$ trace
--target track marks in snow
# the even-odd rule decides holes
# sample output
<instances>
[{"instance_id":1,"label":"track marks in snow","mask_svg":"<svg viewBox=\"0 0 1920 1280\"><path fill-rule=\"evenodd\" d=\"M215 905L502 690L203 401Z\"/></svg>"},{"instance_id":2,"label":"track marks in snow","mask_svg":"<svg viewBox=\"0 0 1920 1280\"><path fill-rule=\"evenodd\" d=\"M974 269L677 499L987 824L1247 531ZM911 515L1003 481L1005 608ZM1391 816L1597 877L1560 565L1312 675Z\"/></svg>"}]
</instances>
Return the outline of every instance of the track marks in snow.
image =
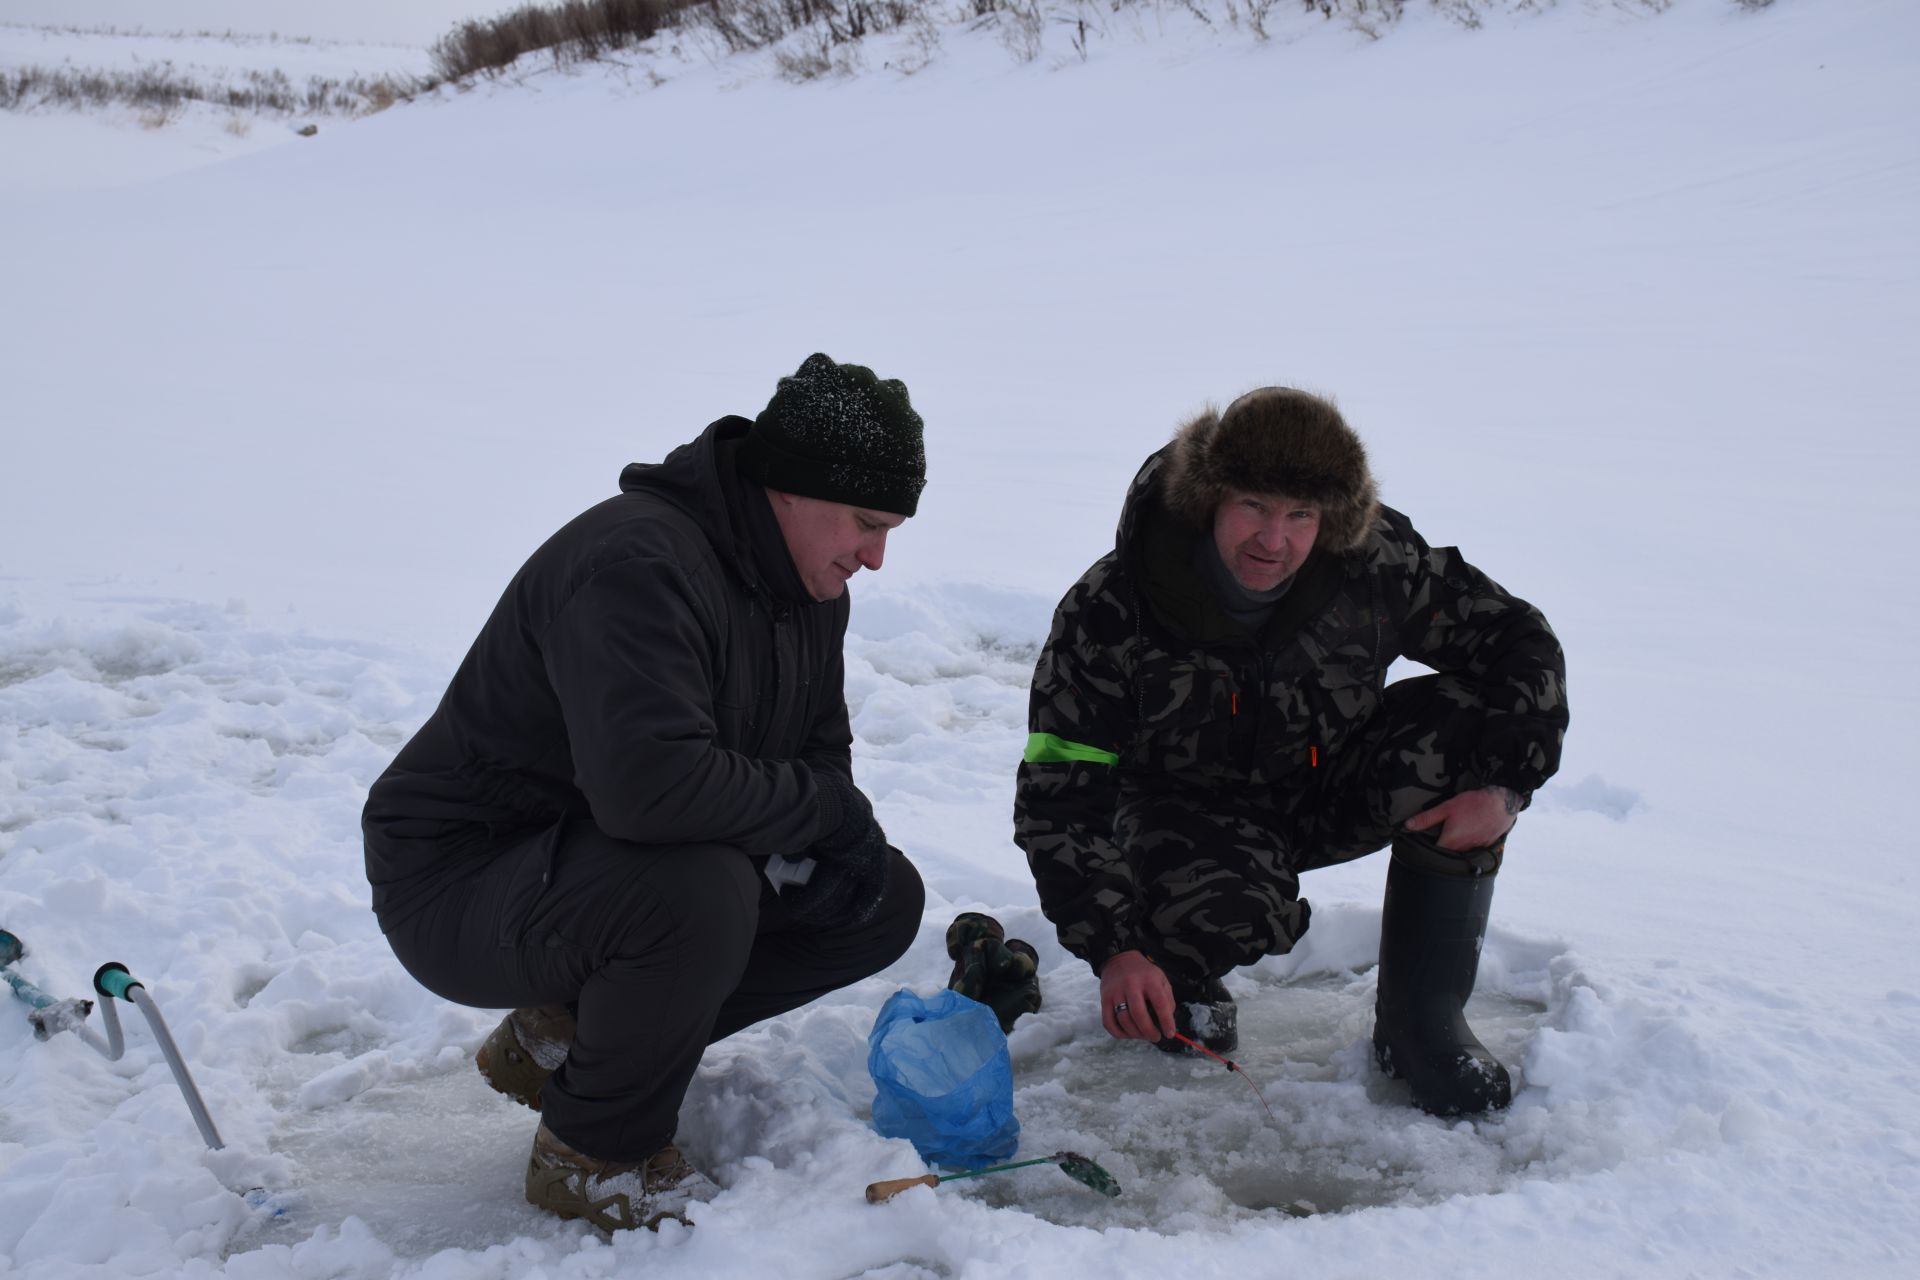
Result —
<instances>
[{"instance_id":1,"label":"track marks in snow","mask_svg":"<svg viewBox=\"0 0 1920 1280\"><path fill-rule=\"evenodd\" d=\"M251 796L353 807L352 795L388 757L417 708L374 654L305 638L247 630L217 611L176 608L147 619L90 626L64 621L34 624L16 615L0 629L0 724L12 731L0 737L0 857L16 850L114 842L108 827L132 827L148 854L175 841L192 841L208 816L244 808ZM131 847L112 863L143 861Z\"/></svg>"}]
</instances>

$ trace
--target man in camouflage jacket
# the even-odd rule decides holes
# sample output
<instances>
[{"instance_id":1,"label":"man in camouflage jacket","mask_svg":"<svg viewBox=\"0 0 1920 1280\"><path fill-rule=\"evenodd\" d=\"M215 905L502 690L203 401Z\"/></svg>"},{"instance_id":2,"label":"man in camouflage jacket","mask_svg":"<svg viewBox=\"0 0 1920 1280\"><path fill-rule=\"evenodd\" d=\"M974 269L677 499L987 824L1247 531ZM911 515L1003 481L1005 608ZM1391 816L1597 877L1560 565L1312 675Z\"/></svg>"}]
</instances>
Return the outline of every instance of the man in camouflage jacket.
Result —
<instances>
[{"instance_id":1,"label":"man in camouflage jacket","mask_svg":"<svg viewBox=\"0 0 1920 1280\"><path fill-rule=\"evenodd\" d=\"M1505 834L1533 792L1555 772L1567 718L1562 650L1543 616L1447 548L1430 548L1403 514L1379 505L1363 446L1330 402L1287 388L1264 388L1188 423L1139 470L1127 497L1115 546L1062 599L1033 681L1029 746L1017 780L1016 834L1062 943L1100 974L1103 1022L1111 1034L1184 1050L1173 1030L1223 1052L1235 1044L1234 1006L1218 978L1232 968L1292 949L1311 919L1298 875L1391 846L1374 1043L1382 1068L1411 1082L1415 1104L1444 1115L1506 1105L1509 1077L1463 1022ZM1386 684L1387 666L1402 656L1435 673Z\"/></svg>"}]
</instances>

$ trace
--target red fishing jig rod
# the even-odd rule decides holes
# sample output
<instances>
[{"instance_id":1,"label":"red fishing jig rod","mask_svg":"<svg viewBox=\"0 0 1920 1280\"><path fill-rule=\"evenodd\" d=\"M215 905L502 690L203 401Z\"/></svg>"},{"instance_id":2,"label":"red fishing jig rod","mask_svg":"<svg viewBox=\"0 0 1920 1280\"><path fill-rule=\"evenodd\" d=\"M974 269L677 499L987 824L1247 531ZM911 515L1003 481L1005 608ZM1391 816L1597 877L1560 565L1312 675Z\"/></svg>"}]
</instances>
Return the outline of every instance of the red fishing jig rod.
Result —
<instances>
[{"instance_id":1,"label":"red fishing jig rod","mask_svg":"<svg viewBox=\"0 0 1920 1280\"><path fill-rule=\"evenodd\" d=\"M1171 1035L1176 1039L1223 1064L1231 1071L1240 1074L1247 1082L1271 1120L1277 1123L1277 1119L1266 1102L1260 1088L1239 1064L1222 1056L1196 1041L1174 1030Z\"/></svg>"}]
</instances>

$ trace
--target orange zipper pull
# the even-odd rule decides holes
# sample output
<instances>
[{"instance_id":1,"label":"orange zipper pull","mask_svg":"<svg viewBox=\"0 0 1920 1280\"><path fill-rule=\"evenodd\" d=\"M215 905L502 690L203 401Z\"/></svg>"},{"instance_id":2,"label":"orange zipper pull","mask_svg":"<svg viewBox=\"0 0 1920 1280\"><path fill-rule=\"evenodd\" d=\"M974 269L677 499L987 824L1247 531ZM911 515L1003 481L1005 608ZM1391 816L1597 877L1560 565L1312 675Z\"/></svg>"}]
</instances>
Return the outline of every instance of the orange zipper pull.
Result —
<instances>
[{"instance_id":1,"label":"orange zipper pull","mask_svg":"<svg viewBox=\"0 0 1920 1280\"><path fill-rule=\"evenodd\" d=\"M1318 749L1316 744L1310 747L1310 767L1318 768Z\"/></svg>"}]
</instances>

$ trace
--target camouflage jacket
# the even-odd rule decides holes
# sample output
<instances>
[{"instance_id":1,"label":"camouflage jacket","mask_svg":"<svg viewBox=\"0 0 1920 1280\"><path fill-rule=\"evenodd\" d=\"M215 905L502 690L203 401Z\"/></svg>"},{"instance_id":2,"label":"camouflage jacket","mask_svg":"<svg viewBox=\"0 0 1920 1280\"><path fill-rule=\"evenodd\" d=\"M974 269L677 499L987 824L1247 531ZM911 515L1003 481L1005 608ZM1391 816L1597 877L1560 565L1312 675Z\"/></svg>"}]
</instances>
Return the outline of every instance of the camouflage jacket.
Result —
<instances>
[{"instance_id":1,"label":"camouflage jacket","mask_svg":"<svg viewBox=\"0 0 1920 1280\"><path fill-rule=\"evenodd\" d=\"M1502 784L1526 798L1555 772L1567 718L1562 650L1543 616L1468 564L1454 548L1430 548L1402 514L1383 507L1366 544L1348 555L1311 554L1257 636L1233 621L1191 566L1198 531L1177 521L1159 502L1165 451L1147 460L1129 490L1114 551L1099 559L1060 601L1032 683L1029 746L1018 773L1014 838L1027 855L1043 909L1066 947L1098 968L1114 953L1142 947L1134 871L1116 818L1129 805L1151 802L1157 814L1196 812L1195 832L1218 829L1196 815L1242 809L1256 826L1308 790L1309 772L1331 763L1380 705L1389 664L1399 656L1472 680L1486 705L1460 788Z\"/></svg>"}]
</instances>

